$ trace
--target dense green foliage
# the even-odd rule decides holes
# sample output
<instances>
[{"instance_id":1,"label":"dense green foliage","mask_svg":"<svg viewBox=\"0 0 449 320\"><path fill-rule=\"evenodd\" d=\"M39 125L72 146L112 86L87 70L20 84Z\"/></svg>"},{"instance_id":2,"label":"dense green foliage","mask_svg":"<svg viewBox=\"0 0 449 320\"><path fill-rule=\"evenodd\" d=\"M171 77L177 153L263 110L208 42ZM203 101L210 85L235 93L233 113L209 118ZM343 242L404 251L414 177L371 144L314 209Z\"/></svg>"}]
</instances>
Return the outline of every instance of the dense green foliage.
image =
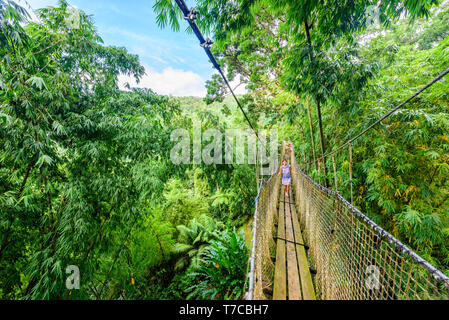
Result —
<instances>
[{"instance_id":1,"label":"dense green foliage","mask_svg":"<svg viewBox=\"0 0 449 320\"><path fill-rule=\"evenodd\" d=\"M207 83L208 95L204 100L192 97L176 98L160 96L148 89L118 90L118 75L123 74L140 79L145 71L138 58L124 48L105 46L97 33L92 18L81 12L79 25L72 24L68 2L61 0L58 6L38 10L39 21L30 21L28 13L13 1L0 0L0 299L240 299L244 296L250 238L248 230L256 191L254 169L251 165L205 164L175 165L170 161L172 128L184 128L191 132L198 123L203 131L212 128L222 130L248 127L219 77L215 75ZM319 166L314 160L324 152L334 149L365 128L449 66L449 6L436 0L380 1L378 11L380 24L370 24L365 11L376 1L353 1L197 0L200 27L215 38L214 50L230 79L239 78L249 92L240 98L251 120L260 129L278 129L281 139L292 140L302 168L316 180L338 189L346 198L350 198L348 149L335 156L337 188L334 184L333 162L330 158ZM445 272L449 274L449 79L444 79L354 143L354 203L382 226ZM179 29L180 13L172 0L156 0L159 25ZM71 265L80 267L81 290L66 290L66 268Z\"/></svg>"},{"instance_id":2,"label":"dense green foliage","mask_svg":"<svg viewBox=\"0 0 449 320\"><path fill-rule=\"evenodd\" d=\"M338 147L374 122L449 67L449 11L448 2L434 1L278 1L266 0L210 1L196 0L195 5L200 12L198 24L204 32L214 34L216 42L212 49L231 78L238 77L247 87L250 98L244 100L251 118L260 127L279 129L281 138L293 140L302 167L316 180L342 192L350 200L348 147L335 155L336 185L332 158L328 157L325 164L314 161L320 156ZM449 83L446 77L398 112L355 142L353 146L354 203L382 226L445 272L449 273L449 180L448 95ZM222 81L214 76L208 84L208 102L219 101L227 91ZM170 15L175 18L176 7L167 6L168 1L157 1L155 8L161 17ZM176 29L176 21L166 19L165 23ZM374 16L369 14L374 2L378 3Z\"/></svg>"},{"instance_id":3,"label":"dense green foliage","mask_svg":"<svg viewBox=\"0 0 449 320\"><path fill-rule=\"evenodd\" d=\"M202 299L220 299L222 300L237 299L241 297L245 294L245 284L247 273L246 265L242 264L242 260L247 261L249 257L248 250L245 243L243 229L240 235L235 232L225 232L220 235L218 240L212 241L197 267L193 268L194 272L189 275L195 278L195 285L186 291L193 291L188 297L194 297Z\"/></svg>"},{"instance_id":4,"label":"dense green foliage","mask_svg":"<svg viewBox=\"0 0 449 320\"><path fill-rule=\"evenodd\" d=\"M190 286L188 277L174 271L195 266L210 242L219 238L217 231L239 226L248 220L255 191L253 171L249 166L176 166L170 162L170 133L175 126L191 129L194 113L205 129L217 125L225 127L235 116L219 120L220 111L212 112L195 103L190 107L185 100L182 109L178 99L159 96L148 90L136 89L121 92L117 87L118 74L125 74L140 78L144 71L137 56L131 55L123 48L103 46L91 18L81 13L79 26L70 25L70 12L64 0L58 6L38 10L39 22L27 21L27 12L13 2L1 1L0 94L0 299L28 298L33 299L149 299L185 297L184 284ZM81 290L66 290L66 268L72 264L80 268Z\"/></svg>"}]
</instances>

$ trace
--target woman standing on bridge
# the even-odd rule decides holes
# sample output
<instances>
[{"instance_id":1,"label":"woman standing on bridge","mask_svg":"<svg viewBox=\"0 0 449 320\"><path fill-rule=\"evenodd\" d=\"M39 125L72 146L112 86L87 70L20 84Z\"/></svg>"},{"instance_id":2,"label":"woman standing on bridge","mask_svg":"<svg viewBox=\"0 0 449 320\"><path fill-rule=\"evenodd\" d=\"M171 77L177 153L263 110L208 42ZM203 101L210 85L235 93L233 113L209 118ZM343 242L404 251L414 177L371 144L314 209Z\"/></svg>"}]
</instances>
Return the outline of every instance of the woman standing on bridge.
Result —
<instances>
[{"instance_id":1,"label":"woman standing on bridge","mask_svg":"<svg viewBox=\"0 0 449 320\"><path fill-rule=\"evenodd\" d=\"M280 170L278 174L280 176L282 172L282 183L284 187L285 195L287 197L289 196L289 192L291 183L291 175L293 172L291 169L291 167L286 159L284 159L280 168Z\"/></svg>"}]
</instances>

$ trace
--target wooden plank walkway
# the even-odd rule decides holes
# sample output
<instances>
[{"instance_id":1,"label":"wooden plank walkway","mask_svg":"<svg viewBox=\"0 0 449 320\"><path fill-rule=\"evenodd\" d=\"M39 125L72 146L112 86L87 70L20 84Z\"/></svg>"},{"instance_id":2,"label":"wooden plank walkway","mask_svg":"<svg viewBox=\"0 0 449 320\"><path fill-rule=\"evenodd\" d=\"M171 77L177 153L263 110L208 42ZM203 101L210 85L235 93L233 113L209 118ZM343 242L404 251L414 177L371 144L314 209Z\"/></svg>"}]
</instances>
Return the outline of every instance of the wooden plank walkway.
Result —
<instances>
[{"instance_id":1,"label":"wooden plank walkway","mask_svg":"<svg viewBox=\"0 0 449 320\"><path fill-rule=\"evenodd\" d=\"M299 225L298 219L291 190L288 198L286 197L281 186L278 221L276 258L273 294L273 300L315 300L315 293L311 276L303 239Z\"/></svg>"}]
</instances>

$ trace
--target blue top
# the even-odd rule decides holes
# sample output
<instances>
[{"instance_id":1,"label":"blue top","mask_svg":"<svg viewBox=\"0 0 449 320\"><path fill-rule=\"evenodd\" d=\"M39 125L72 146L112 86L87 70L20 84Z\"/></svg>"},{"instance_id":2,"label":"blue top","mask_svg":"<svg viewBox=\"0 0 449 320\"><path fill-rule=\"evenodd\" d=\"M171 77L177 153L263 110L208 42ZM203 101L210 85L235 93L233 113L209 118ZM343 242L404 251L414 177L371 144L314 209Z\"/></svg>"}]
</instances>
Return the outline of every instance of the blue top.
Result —
<instances>
[{"instance_id":1,"label":"blue top","mask_svg":"<svg viewBox=\"0 0 449 320\"><path fill-rule=\"evenodd\" d=\"M284 167L285 166L281 166L282 172L282 178L291 178L290 167L289 163L288 165Z\"/></svg>"}]
</instances>

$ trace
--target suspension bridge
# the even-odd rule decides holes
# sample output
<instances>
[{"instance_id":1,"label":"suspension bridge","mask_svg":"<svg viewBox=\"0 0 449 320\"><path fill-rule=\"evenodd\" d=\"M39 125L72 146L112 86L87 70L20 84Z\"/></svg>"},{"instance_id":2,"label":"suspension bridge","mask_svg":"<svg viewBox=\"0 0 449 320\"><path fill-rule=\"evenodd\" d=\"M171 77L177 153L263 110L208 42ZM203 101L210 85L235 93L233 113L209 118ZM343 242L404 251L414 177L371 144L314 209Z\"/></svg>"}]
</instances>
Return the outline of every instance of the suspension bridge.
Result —
<instances>
[{"instance_id":1,"label":"suspension bridge","mask_svg":"<svg viewBox=\"0 0 449 320\"><path fill-rule=\"evenodd\" d=\"M372 124L337 148L313 161L320 172L321 162L326 169L326 159L331 158L335 169L334 155L349 146L350 168L351 201L346 200L341 194L314 181L302 171L296 160L294 151L284 144L280 159L287 158L293 168L292 181L292 190L287 198L281 189L281 182L276 172L269 180L261 182L256 200L253 226L252 249L249 262L248 289L245 299L252 300L272 299L277 300L392 300L449 299L449 278L394 237L383 229L352 205L352 143L357 140L440 80L449 74L449 67L428 83ZM189 9L184 0L175 1L206 54L230 91L249 126L259 141L259 136L210 49L213 41L204 38L196 22L199 12L193 8ZM257 181L259 181L258 169L256 165Z\"/></svg>"},{"instance_id":2,"label":"suspension bridge","mask_svg":"<svg viewBox=\"0 0 449 320\"><path fill-rule=\"evenodd\" d=\"M314 181L302 171L296 160L293 150L284 144L282 158L288 159L293 169L292 180L293 190L287 198L281 188L280 179L276 173L268 180L261 183L257 199L253 225L252 253L250 259L249 286L247 296L247 300L262 300L266 299L281 300L410 300L430 299L436 300L449 298L449 278L386 231L353 206L337 192L321 185Z\"/></svg>"}]
</instances>

